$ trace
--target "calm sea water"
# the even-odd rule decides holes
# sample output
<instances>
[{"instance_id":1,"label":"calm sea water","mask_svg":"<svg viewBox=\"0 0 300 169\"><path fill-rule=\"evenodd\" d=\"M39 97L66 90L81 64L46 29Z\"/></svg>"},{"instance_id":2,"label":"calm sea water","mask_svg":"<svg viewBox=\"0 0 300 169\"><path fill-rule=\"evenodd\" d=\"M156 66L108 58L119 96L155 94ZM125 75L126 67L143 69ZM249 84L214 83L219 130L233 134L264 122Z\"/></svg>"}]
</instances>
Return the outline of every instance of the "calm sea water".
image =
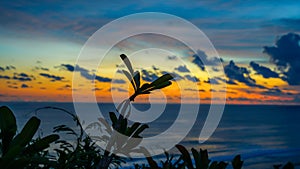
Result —
<instances>
[{"instance_id":1,"label":"calm sea water","mask_svg":"<svg viewBox=\"0 0 300 169\"><path fill-rule=\"evenodd\" d=\"M230 161L234 155L241 154L245 161L244 166L245 169L264 168L272 168L272 164L282 164L291 161L299 165L300 161L300 106L251 105L226 105L221 121L217 129L212 136L204 144L199 144L198 137L209 109L209 105L201 105L198 114L197 120L192 129L181 143L189 149L193 147L197 149L207 149L212 160L221 160ZM61 124L65 124L71 127L76 127L71 118L66 114L56 110L42 110L37 114L33 113L35 109L46 106L53 106L65 109L74 113L73 103L41 103L7 102L5 103L0 103L0 105L7 105L13 110L16 115L19 127L23 126L31 116L36 115L42 120L40 134L46 135L51 133L53 127ZM170 127L178 114L178 110L181 106L177 104L169 104L159 118L149 123L150 128L143 133L144 137L152 136L164 131ZM114 111L115 107L111 104L99 104L100 109L104 112ZM136 104L134 107L140 110L147 110L150 105L142 104ZM128 163L146 162L142 160L136 159ZM191 121L187 121L185 125L191 125ZM102 114L107 118L107 114Z\"/></svg>"}]
</instances>

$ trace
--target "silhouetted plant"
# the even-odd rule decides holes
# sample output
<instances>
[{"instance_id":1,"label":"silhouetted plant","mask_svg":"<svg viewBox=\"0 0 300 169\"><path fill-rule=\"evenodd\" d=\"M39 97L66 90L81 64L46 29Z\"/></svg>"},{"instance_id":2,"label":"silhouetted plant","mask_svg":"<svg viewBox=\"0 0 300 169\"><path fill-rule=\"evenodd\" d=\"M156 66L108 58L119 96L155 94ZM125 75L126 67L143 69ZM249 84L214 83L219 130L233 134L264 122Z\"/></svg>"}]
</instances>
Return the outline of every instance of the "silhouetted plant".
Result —
<instances>
[{"instance_id":1,"label":"silhouetted plant","mask_svg":"<svg viewBox=\"0 0 300 169\"><path fill-rule=\"evenodd\" d=\"M132 101L134 101L135 97L142 94L150 94L152 90L160 89L164 88L172 84L170 80L174 78L173 77L171 74L167 74L169 73L163 75L154 81L150 83L145 83L142 85L141 86L140 77L140 72L138 71L134 71L130 62L128 58L125 54L121 54L120 56L124 63L128 69L128 71L124 70L122 70L123 72L131 83L134 89L134 94L130 96L129 100Z\"/></svg>"},{"instance_id":2,"label":"silhouetted plant","mask_svg":"<svg viewBox=\"0 0 300 169\"><path fill-rule=\"evenodd\" d=\"M287 163L283 166L281 164L279 165L273 165L274 169L294 169L295 168L293 163L289 162Z\"/></svg>"},{"instance_id":3,"label":"silhouetted plant","mask_svg":"<svg viewBox=\"0 0 300 169\"><path fill-rule=\"evenodd\" d=\"M126 155L126 156L130 157L130 153L137 152L141 152L141 150L138 146L142 140L142 138L140 135L145 129L149 127L147 124L142 124L138 122L134 122L130 127L128 123L128 118L130 114L131 108L130 102L133 102L138 95L146 94L150 94L152 90L160 89L164 88L172 84L170 80L174 78L169 74L165 74L160 77L156 80L151 83L145 83L141 86L141 76L139 71L134 71L131 63L128 58L125 54L119 55L126 66L128 70L122 70L125 75L132 85L134 92L129 98L124 100L117 108L117 111L119 114L118 118L114 112L110 112L109 114L112 125L113 131L108 124L105 119L99 119L100 122L106 127L106 131L108 131L109 136L104 137L100 138L107 141L107 145L103 159L100 160L98 168L108 168L111 161L115 158L117 153ZM119 139L118 136L120 134L127 137L127 139Z\"/></svg>"},{"instance_id":4,"label":"silhouetted plant","mask_svg":"<svg viewBox=\"0 0 300 169\"><path fill-rule=\"evenodd\" d=\"M210 161L207 150L202 150L198 151L192 148L190 153L183 145L175 145L181 154L176 157L165 151L165 159L157 163L150 154L144 147L138 147L142 140L141 133L150 126L135 121L130 125L128 119L131 109L131 104L138 95L149 94L154 90L164 88L170 85L173 78L172 74L164 74L153 82L141 84L141 76L139 71L135 71L126 55L119 55L129 71L122 70L134 89L134 93L127 99L120 103L115 112L109 112L111 126L104 118L98 118L99 121L88 125L87 128L97 125L104 125L108 134L101 137L97 136L89 136L85 133L78 117L70 112L60 108L54 107L45 107L37 109L36 112L43 109L54 109L62 111L70 115L78 128L79 132L63 124L55 127L53 132L58 134L52 134L42 138L32 139L37 131L41 121L36 117L32 117L25 125L21 132L16 135L17 130L16 119L11 110L4 106L0 108L0 169L37 168L45 168L66 169L70 168L91 169L95 168L99 169L116 168L121 167L121 163L125 163L125 159L120 157L118 154L123 154L130 158L130 153L143 153L146 157L148 164L134 164L134 169L216 169L224 169L230 164L223 161ZM231 161L232 169L241 169L244 163L239 154ZM55 142L58 147L53 150L58 154L54 157L49 155L48 150L50 144ZM273 165L274 169L294 169L294 165L289 162L283 166L281 165ZM59 139L61 133L74 136L76 140L75 142ZM104 141L108 144L105 150L99 148L94 140ZM126 139L119 139L118 134L126 137Z\"/></svg>"},{"instance_id":5,"label":"silhouetted plant","mask_svg":"<svg viewBox=\"0 0 300 169\"><path fill-rule=\"evenodd\" d=\"M50 109L59 110L70 115L70 116L76 124L79 129L78 131L65 125L55 126L53 132L60 134L65 134L73 136L76 138L75 144L71 141L63 140L59 140L55 143L60 147L53 149L57 154L56 163L52 165L53 168L64 169L72 168L89 169L97 168L100 161L104 155L104 151L99 148L96 144L89 136L84 133L84 130L80 122L78 117L74 114L64 109L55 107L48 106L42 108L36 109L36 113L41 110L46 109ZM116 167L120 165L123 161L120 157L116 157L109 163Z\"/></svg>"},{"instance_id":6,"label":"silhouetted plant","mask_svg":"<svg viewBox=\"0 0 300 169\"><path fill-rule=\"evenodd\" d=\"M41 168L41 163L44 168L52 165L53 163L46 150L49 146L52 143L59 139L59 136L56 134L51 134L51 135L33 140L33 138L38 129L40 124L40 120L36 117L31 117L28 121L23 128L20 133L17 134L17 130L16 119L12 111L6 106L2 106L0 109L0 128L1 132L0 135L1 142L0 146L1 154L0 161L0 165L2 169L33 168Z\"/></svg>"},{"instance_id":7,"label":"silhouetted plant","mask_svg":"<svg viewBox=\"0 0 300 169\"><path fill-rule=\"evenodd\" d=\"M200 151L197 151L197 150L193 148L191 149L192 153L193 161L192 159L189 152L188 151L184 146L180 145L176 145L176 148L181 152L182 158L186 167L189 169L224 169L227 167L228 163L221 161L222 162L213 161L212 163L210 159L209 159L207 150L204 150L200 149ZM243 164L243 161L241 161L241 157L242 156L238 155L236 156L235 156L231 163L233 168L236 169L241 169Z\"/></svg>"}]
</instances>

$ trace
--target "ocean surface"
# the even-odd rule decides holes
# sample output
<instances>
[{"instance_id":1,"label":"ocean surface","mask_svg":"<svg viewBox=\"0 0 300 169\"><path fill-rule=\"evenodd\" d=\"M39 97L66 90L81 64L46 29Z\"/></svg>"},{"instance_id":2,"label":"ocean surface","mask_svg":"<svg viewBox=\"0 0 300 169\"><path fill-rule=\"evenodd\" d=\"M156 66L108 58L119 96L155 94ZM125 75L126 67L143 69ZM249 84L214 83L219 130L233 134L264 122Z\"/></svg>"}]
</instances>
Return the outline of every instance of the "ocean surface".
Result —
<instances>
[{"instance_id":1,"label":"ocean surface","mask_svg":"<svg viewBox=\"0 0 300 169\"><path fill-rule=\"evenodd\" d=\"M226 105L223 115L218 127L211 137L206 142L199 144L198 140L199 134L202 128L210 106L208 105L200 105L198 116L194 124L193 124L194 118L182 125L194 125L187 135L180 143L188 148L207 149L212 160L218 160L231 161L234 155L241 154L243 160L245 160L244 165L244 169L265 168L270 168L275 164L284 164L289 161L296 163L299 169L300 161L300 106L264 105ZM33 110L47 106L52 106L62 108L75 113L73 103L57 103L23 102L2 102L0 105L5 105L11 108L16 115L19 130L31 116L38 116L42 121L39 134L44 135L50 134L54 126L64 124L76 128L75 124L70 116L58 110L47 109L41 110L37 113ZM143 133L143 137L150 137L160 133L166 130L172 125L178 114L178 111L181 105L177 104L169 104L159 117L148 124L151 127ZM109 111L115 111L115 107L112 103L99 104L100 112L107 112L102 115L107 118ZM139 110L146 111L150 106L146 104L135 104L134 107ZM133 159L132 161L128 161L127 165L134 163L146 162L144 159ZM172 153L179 153L173 149ZM160 156L155 157L160 159Z\"/></svg>"}]
</instances>

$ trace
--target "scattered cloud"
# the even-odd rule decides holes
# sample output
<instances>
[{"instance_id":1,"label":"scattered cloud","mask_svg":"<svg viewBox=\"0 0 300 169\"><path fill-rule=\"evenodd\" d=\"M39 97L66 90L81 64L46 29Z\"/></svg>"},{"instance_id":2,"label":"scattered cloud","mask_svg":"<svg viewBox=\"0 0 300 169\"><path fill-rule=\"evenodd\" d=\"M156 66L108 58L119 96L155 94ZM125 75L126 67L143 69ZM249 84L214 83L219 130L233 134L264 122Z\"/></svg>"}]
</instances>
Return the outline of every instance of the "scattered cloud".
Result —
<instances>
[{"instance_id":1,"label":"scattered cloud","mask_svg":"<svg viewBox=\"0 0 300 169\"><path fill-rule=\"evenodd\" d=\"M79 66L80 65L75 65L75 68L73 65L67 64L62 64L59 66L57 66L65 70L72 72L80 72L80 75L88 80L97 80L99 82L110 82L113 80L109 78L96 75L94 73L90 73L90 71L86 69Z\"/></svg>"},{"instance_id":2,"label":"scattered cloud","mask_svg":"<svg viewBox=\"0 0 300 169\"><path fill-rule=\"evenodd\" d=\"M9 85L6 87L14 89L18 89L18 87L17 86Z\"/></svg>"},{"instance_id":3,"label":"scattered cloud","mask_svg":"<svg viewBox=\"0 0 300 169\"><path fill-rule=\"evenodd\" d=\"M185 79L190 81L193 82L200 82L199 78L195 77L197 76L185 75L184 77Z\"/></svg>"},{"instance_id":4,"label":"scattered cloud","mask_svg":"<svg viewBox=\"0 0 300 169\"><path fill-rule=\"evenodd\" d=\"M96 87L91 90L93 91L99 91L103 89Z\"/></svg>"},{"instance_id":5,"label":"scattered cloud","mask_svg":"<svg viewBox=\"0 0 300 169\"><path fill-rule=\"evenodd\" d=\"M161 71L161 74L167 74L168 73L169 75L170 73L173 78L172 80L173 80L177 81L185 79L184 77L175 72L173 72Z\"/></svg>"},{"instance_id":6,"label":"scattered cloud","mask_svg":"<svg viewBox=\"0 0 300 169\"><path fill-rule=\"evenodd\" d=\"M28 88L30 87L26 84L22 84L21 87L22 88Z\"/></svg>"},{"instance_id":7,"label":"scattered cloud","mask_svg":"<svg viewBox=\"0 0 300 169\"><path fill-rule=\"evenodd\" d=\"M283 74L284 76L281 78L284 80L290 85L300 85L300 35L293 33L289 33L287 34L282 36L276 41L275 46L265 46L263 52L270 56L271 60Z\"/></svg>"},{"instance_id":8,"label":"scattered cloud","mask_svg":"<svg viewBox=\"0 0 300 169\"><path fill-rule=\"evenodd\" d=\"M8 65L8 67L7 65L5 69L8 70L16 70L16 67L11 65Z\"/></svg>"},{"instance_id":9,"label":"scattered cloud","mask_svg":"<svg viewBox=\"0 0 300 169\"><path fill-rule=\"evenodd\" d=\"M141 76L143 80L148 82L152 82L160 77L158 77L158 76L151 71L150 71L143 69L141 71Z\"/></svg>"},{"instance_id":10,"label":"scattered cloud","mask_svg":"<svg viewBox=\"0 0 300 169\"><path fill-rule=\"evenodd\" d=\"M231 60L228 65L225 66L224 69L226 75L229 79L229 82L234 83L237 81L245 84L250 87L266 88L264 86L258 85L257 85L255 80L250 77L249 73L250 73L246 68L237 66L234 62L234 61Z\"/></svg>"},{"instance_id":11,"label":"scattered cloud","mask_svg":"<svg viewBox=\"0 0 300 169\"><path fill-rule=\"evenodd\" d=\"M61 81L65 78L64 77L53 75L45 73L40 73L39 75L49 79L53 82L57 81Z\"/></svg>"},{"instance_id":12,"label":"scattered cloud","mask_svg":"<svg viewBox=\"0 0 300 169\"><path fill-rule=\"evenodd\" d=\"M176 68L174 69L177 70L178 72L187 73L185 72L190 72L190 70L185 66L187 65L181 65Z\"/></svg>"},{"instance_id":13,"label":"scattered cloud","mask_svg":"<svg viewBox=\"0 0 300 169\"><path fill-rule=\"evenodd\" d=\"M214 84L220 84L218 80L215 78L208 78L208 80L204 81L205 83Z\"/></svg>"},{"instance_id":14,"label":"scattered cloud","mask_svg":"<svg viewBox=\"0 0 300 169\"><path fill-rule=\"evenodd\" d=\"M112 83L119 84L125 84L127 82L125 80L121 79L114 79L113 78Z\"/></svg>"},{"instance_id":15,"label":"scattered cloud","mask_svg":"<svg viewBox=\"0 0 300 169\"><path fill-rule=\"evenodd\" d=\"M49 68L44 67L40 66L35 66L33 70L40 70L45 71L49 71Z\"/></svg>"},{"instance_id":16,"label":"scattered cloud","mask_svg":"<svg viewBox=\"0 0 300 169\"><path fill-rule=\"evenodd\" d=\"M177 56L173 55L171 56L167 56L168 60L177 60Z\"/></svg>"},{"instance_id":17,"label":"scattered cloud","mask_svg":"<svg viewBox=\"0 0 300 169\"><path fill-rule=\"evenodd\" d=\"M59 88L56 89L58 90L71 90L72 88L72 86L68 84L65 84L65 85ZM73 88L73 90L74 90L74 89Z\"/></svg>"},{"instance_id":18,"label":"scattered cloud","mask_svg":"<svg viewBox=\"0 0 300 169\"><path fill-rule=\"evenodd\" d=\"M213 57L209 58L204 51L200 50L197 50L196 54L192 55L192 63L196 64L203 72L205 70L205 66L210 66L215 65L219 62L223 60L218 59L217 57ZM203 64L205 63L206 65Z\"/></svg>"},{"instance_id":19,"label":"scattered cloud","mask_svg":"<svg viewBox=\"0 0 300 169\"><path fill-rule=\"evenodd\" d=\"M29 74L23 73L14 73L14 75L12 79L24 82L25 81L33 81L31 80L36 79L32 76L27 75Z\"/></svg>"},{"instance_id":20,"label":"scattered cloud","mask_svg":"<svg viewBox=\"0 0 300 169\"><path fill-rule=\"evenodd\" d=\"M258 64L253 61L252 62L251 60L250 65L257 73L258 74L262 75L265 78L278 78L279 76L279 74L273 71L267 67L262 66Z\"/></svg>"},{"instance_id":21,"label":"scattered cloud","mask_svg":"<svg viewBox=\"0 0 300 169\"><path fill-rule=\"evenodd\" d=\"M200 92L205 92L205 90L203 89L195 89L191 88L187 88L183 90L188 91L197 92L195 91Z\"/></svg>"},{"instance_id":22,"label":"scattered cloud","mask_svg":"<svg viewBox=\"0 0 300 169\"><path fill-rule=\"evenodd\" d=\"M113 87L109 89L109 91L113 91L112 90L120 92L129 92L127 90L117 87Z\"/></svg>"},{"instance_id":23,"label":"scattered cloud","mask_svg":"<svg viewBox=\"0 0 300 169\"><path fill-rule=\"evenodd\" d=\"M11 79L9 76L5 75L0 75L0 79L8 79L6 80Z\"/></svg>"}]
</instances>

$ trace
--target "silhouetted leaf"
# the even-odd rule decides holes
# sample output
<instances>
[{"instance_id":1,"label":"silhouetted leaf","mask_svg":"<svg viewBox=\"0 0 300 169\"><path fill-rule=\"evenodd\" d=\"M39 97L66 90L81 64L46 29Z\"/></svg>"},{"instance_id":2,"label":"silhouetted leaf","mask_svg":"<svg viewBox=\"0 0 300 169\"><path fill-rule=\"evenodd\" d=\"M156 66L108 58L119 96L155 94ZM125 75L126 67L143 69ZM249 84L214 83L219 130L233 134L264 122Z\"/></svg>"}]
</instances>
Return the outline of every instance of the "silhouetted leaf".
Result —
<instances>
[{"instance_id":1,"label":"silhouetted leaf","mask_svg":"<svg viewBox=\"0 0 300 169\"><path fill-rule=\"evenodd\" d=\"M53 135L50 135L38 140L31 145L29 146L24 150L25 154L34 153L36 153L45 149L48 148L51 143L57 141L59 138L60 137L56 134L51 134Z\"/></svg>"},{"instance_id":2,"label":"silhouetted leaf","mask_svg":"<svg viewBox=\"0 0 300 169\"><path fill-rule=\"evenodd\" d=\"M125 54L121 54L120 56L123 61L128 69L132 76L134 75L134 72L131 64L128 58Z\"/></svg>"},{"instance_id":3,"label":"silhouetted leaf","mask_svg":"<svg viewBox=\"0 0 300 169\"><path fill-rule=\"evenodd\" d=\"M160 77L151 83L153 86L156 86L160 84L170 80L174 78L173 77L171 74L164 74L164 75Z\"/></svg>"},{"instance_id":4,"label":"silhouetted leaf","mask_svg":"<svg viewBox=\"0 0 300 169\"><path fill-rule=\"evenodd\" d=\"M194 158L195 164L197 169L200 169L201 168L201 164L200 155L197 150L196 151L193 147L191 150Z\"/></svg>"},{"instance_id":5,"label":"silhouetted leaf","mask_svg":"<svg viewBox=\"0 0 300 169\"><path fill-rule=\"evenodd\" d=\"M146 83L142 85L140 89L141 93L142 92L146 90L151 87L152 87L154 86L148 83Z\"/></svg>"},{"instance_id":6,"label":"silhouetted leaf","mask_svg":"<svg viewBox=\"0 0 300 169\"><path fill-rule=\"evenodd\" d=\"M139 89L140 87L140 72L136 71L134 75L134 81L136 85L136 89Z\"/></svg>"},{"instance_id":7,"label":"silhouetted leaf","mask_svg":"<svg viewBox=\"0 0 300 169\"><path fill-rule=\"evenodd\" d=\"M142 123L135 122L132 126L128 128L125 134L127 134L125 135L130 137L133 133L133 132L137 130L137 129L141 124Z\"/></svg>"},{"instance_id":8,"label":"silhouetted leaf","mask_svg":"<svg viewBox=\"0 0 300 169\"><path fill-rule=\"evenodd\" d=\"M16 133L17 127L16 123L16 119L14 115L11 110L7 107L6 106L2 106L1 108L0 106L0 129L1 133L0 134L0 138L2 142L2 153L5 154L10 143Z\"/></svg>"},{"instance_id":9,"label":"silhouetted leaf","mask_svg":"<svg viewBox=\"0 0 300 169\"><path fill-rule=\"evenodd\" d=\"M19 146L23 147L29 143L38 129L38 128L40 124L40 120L36 117L32 117L25 125L22 130L12 141L10 145L10 147L16 146L17 145L21 145Z\"/></svg>"},{"instance_id":10,"label":"silhouetted leaf","mask_svg":"<svg viewBox=\"0 0 300 169\"><path fill-rule=\"evenodd\" d=\"M133 77L132 77L128 71L124 70L122 70L122 71L131 83L135 91L137 90L137 87L135 85Z\"/></svg>"},{"instance_id":11,"label":"silhouetted leaf","mask_svg":"<svg viewBox=\"0 0 300 169\"><path fill-rule=\"evenodd\" d=\"M117 118L114 112L109 112L109 115L112 122L112 124L114 127L117 123Z\"/></svg>"},{"instance_id":12,"label":"silhouetted leaf","mask_svg":"<svg viewBox=\"0 0 300 169\"><path fill-rule=\"evenodd\" d=\"M282 169L294 169L295 168L293 164L290 162L288 162L288 163L284 165Z\"/></svg>"},{"instance_id":13,"label":"silhouetted leaf","mask_svg":"<svg viewBox=\"0 0 300 169\"><path fill-rule=\"evenodd\" d=\"M182 159L183 159L188 168L189 169L193 169L193 166L191 158L188 151L187 150L184 146L180 145L176 145L176 148L180 151L182 155Z\"/></svg>"},{"instance_id":14,"label":"silhouetted leaf","mask_svg":"<svg viewBox=\"0 0 300 169\"><path fill-rule=\"evenodd\" d=\"M160 84L155 86L154 89L161 89L166 87L172 84L172 82L171 81L168 81L164 82Z\"/></svg>"},{"instance_id":15,"label":"silhouetted leaf","mask_svg":"<svg viewBox=\"0 0 300 169\"><path fill-rule=\"evenodd\" d=\"M133 137L137 138L141 137L138 135L143 132L146 128L148 128L150 127L146 124L144 124L136 130L133 135Z\"/></svg>"},{"instance_id":16,"label":"silhouetted leaf","mask_svg":"<svg viewBox=\"0 0 300 169\"><path fill-rule=\"evenodd\" d=\"M8 149L8 150L6 154L1 157L3 158L0 158L0 164L1 168L5 169L7 168L9 169L11 164L13 164L14 161L13 161L22 150L23 147L20 145L15 145Z\"/></svg>"},{"instance_id":17,"label":"silhouetted leaf","mask_svg":"<svg viewBox=\"0 0 300 169\"><path fill-rule=\"evenodd\" d=\"M209 164L211 160L209 160L208 155L208 154L207 150L204 150L200 149L200 153L201 163L201 167L204 168L208 168Z\"/></svg>"},{"instance_id":18,"label":"silhouetted leaf","mask_svg":"<svg viewBox=\"0 0 300 169\"><path fill-rule=\"evenodd\" d=\"M243 161L241 161L241 157L242 156L238 155L237 156L236 155L232 161L232 163L233 169L241 169L243 164Z\"/></svg>"}]
</instances>

